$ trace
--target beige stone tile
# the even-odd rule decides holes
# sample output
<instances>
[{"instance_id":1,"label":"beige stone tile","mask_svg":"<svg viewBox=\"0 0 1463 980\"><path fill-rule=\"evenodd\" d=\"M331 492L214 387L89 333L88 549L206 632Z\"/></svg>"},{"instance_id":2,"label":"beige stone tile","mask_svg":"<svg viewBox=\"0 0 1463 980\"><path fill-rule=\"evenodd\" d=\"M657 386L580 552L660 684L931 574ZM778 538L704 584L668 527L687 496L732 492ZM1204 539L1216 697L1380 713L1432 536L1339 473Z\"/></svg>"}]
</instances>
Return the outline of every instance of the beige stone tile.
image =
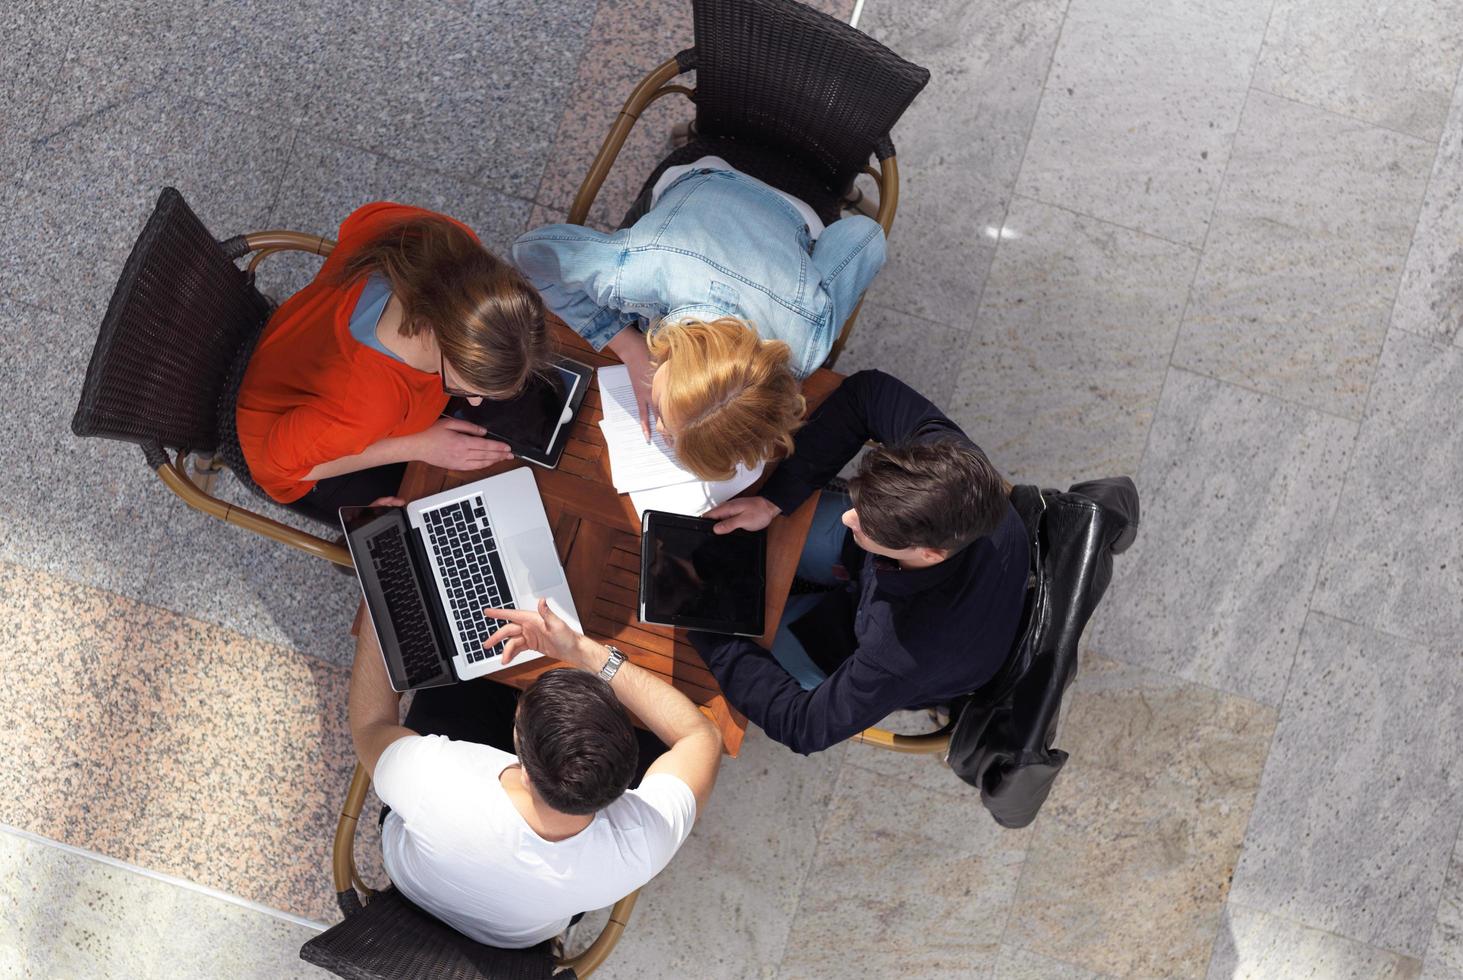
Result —
<instances>
[{"instance_id":1,"label":"beige stone tile","mask_svg":"<svg viewBox=\"0 0 1463 980\"><path fill-rule=\"evenodd\" d=\"M1418 980L1421 968L1419 960L1364 944L1233 903L1227 909L1208 973L1208 980L1270 980L1283 977L1289 980Z\"/></svg>"},{"instance_id":2,"label":"beige stone tile","mask_svg":"<svg viewBox=\"0 0 1463 980\"><path fill-rule=\"evenodd\" d=\"M1002 830L985 816L976 798L933 793L904 780L891 778L849 763L842 772L835 797L820 834L817 858L805 881L780 975L785 978L922 977L983 976L993 967L1031 832Z\"/></svg>"},{"instance_id":3,"label":"beige stone tile","mask_svg":"<svg viewBox=\"0 0 1463 980\"><path fill-rule=\"evenodd\" d=\"M38 571L0 562L0 644L7 679L0 687L0 718L4 718L5 750L0 757L0 822L74 845L106 851L141 810L141 796L119 786L113 775L110 758L115 741L114 719L108 703L116 677L127 669L130 649L142 639L136 621L128 616L137 604L106 592L71 583Z\"/></svg>"},{"instance_id":4,"label":"beige stone tile","mask_svg":"<svg viewBox=\"0 0 1463 980\"><path fill-rule=\"evenodd\" d=\"M692 834L670 865L643 889L631 923L604 975L609 978L694 977L698 980L734 980L772 975L786 946L796 946L803 940L789 934L800 886L816 849L819 823L828 806L845 753L841 745L807 758L795 754L754 728L749 730L738 757L724 760L714 793Z\"/></svg>"},{"instance_id":5,"label":"beige stone tile","mask_svg":"<svg viewBox=\"0 0 1463 980\"><path fill-rule=\"evenodd\" d=\"M310 918L334 921L336 914L330 875L330 851L337 816L354 762L346 718L347 674L345 669L157 609L145 629L150 641L134 652L130 669L115 679L116 753L112 761L122 784L147 797L145 807L120 843L117 857ZM369 870L377 854L362 841L358 854Z\"/></svg>"},{"instance_id":6,"label":"beige stone tile","mask_svg":"<svg viewBox=\"0 0 1463 980\"><path fill-rule=\"evenodd\" d=\"M992 980L1102 980L1102 975L1086 969L1049 958L1018 946L1003 945L992 976Z\"/></svg>"},{"instance_id":7,"label":"beige stone tile","mask_svg":"<svg viewBox=\"0 0 1463 980\"><path fill-rule=\"evenodd\" d=\"M1008 935L1032 951L1094 971L1121 975L1198 977L1204 974L1274 724L1274 709L1093 656L1070 696L1070 709L1058 743L1072 754L1039 818Z\"/></svg>"}]
</instances>

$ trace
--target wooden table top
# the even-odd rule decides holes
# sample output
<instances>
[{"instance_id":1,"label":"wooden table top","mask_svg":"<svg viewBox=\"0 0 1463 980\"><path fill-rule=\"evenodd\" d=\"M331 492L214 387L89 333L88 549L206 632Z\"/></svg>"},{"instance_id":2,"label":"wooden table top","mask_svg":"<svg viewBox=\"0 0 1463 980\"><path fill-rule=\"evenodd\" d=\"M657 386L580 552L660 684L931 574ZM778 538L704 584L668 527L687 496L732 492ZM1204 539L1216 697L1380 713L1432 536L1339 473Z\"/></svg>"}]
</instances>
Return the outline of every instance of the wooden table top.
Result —
<instances>
[{"instance_id":1,"label":"wooden table top","mask_svg":"<svg viewBox=\"0 0 1463 980\"><path fill-rule=\"evenodd\" d=\"M554 470L532 467L574 601L587 636L617 645L637 666L653 671L692 699L719 727L727 754L737 756L748 720L728 702L682 630L638 622L638 587L640 560L640 523L629 497L613 490L604 438L598 424L603 414L596 376L574 423L560 465ZM759 642L769 648L780 620L817 501L816 493L791 515L775 519L768 529L766 631ZM448 471L416 461L408 466L400 494L408 501L528 464L514 460L477 472ZM610 352L597 353L556 317L549 316L551 331L563 354L594 367L619 363ZM491 679L521 688L559 663L544 657L488 675ZM809 377L802 386L810 412L837 387L843 378L826 368Z\"/></svg>"}]
</instances>

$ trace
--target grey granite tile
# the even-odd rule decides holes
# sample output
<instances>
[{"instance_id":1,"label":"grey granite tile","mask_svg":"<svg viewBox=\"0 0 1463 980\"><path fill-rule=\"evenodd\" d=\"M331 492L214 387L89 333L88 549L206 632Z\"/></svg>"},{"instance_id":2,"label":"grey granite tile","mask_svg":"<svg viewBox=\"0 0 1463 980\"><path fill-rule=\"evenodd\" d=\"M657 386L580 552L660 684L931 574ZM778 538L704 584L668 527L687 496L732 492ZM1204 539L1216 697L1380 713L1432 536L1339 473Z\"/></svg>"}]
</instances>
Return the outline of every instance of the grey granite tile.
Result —
<instances>
[{"instance_id":1,"label":"grey granite tile","mask_svg":"<svg viewBox=\"0 0 1463 980\"><path fill-rule=\"evenodd\" d=\"M1280 702L1356 430L1356 425L1175 369L1169 373L1137 484L1142 499L1143 521L1133 548L1115 559L1115 576L1091 626L1090 646L1104 655L1154 668L1271 704Z\"/></svg>"},{"instance_id":2,"label":"grey granite tile","mask_svg":"<svg viewBox=\"0 0 1463 980\"><path fill-rule=\"evenodd\" d=\"M118 105L40 143L19 183L11 208L0 214L0 265L8 269L8 292L20 299L69 314L75 330L75 342L89 348L123 264L163 185L177 186L206 226L219 238L260 227L267 216L283 172L289 142L286 131L273 124L188 99L152 94Z\"/></svg>"},{"instance_id":3,"label":"grey granite tile","mask_svg":"<svg viewBox=\"0 0 1463 980\"><path fill-rule=\"evenodd\" d=\"M990 263L1066 6L1064 0L1001 0L997 3L974 5L952 0L921 4L871 3L863 12L859 29L932 72L931 81L893 131L901 177L899 207L891 237L888 264L869 291L870 301L885 308L910 313L959 329L970 325Z\"/></svg>"},{"instance_id":4,"label":"grey granite tile","mask_svg":"<svg viewBox=\"0 0 1463 980\"><path fill-rule=\"evenodd\" d=\"M495 190L301 132L295 139L278 198L269 220L270 225L336 238L341 222L355 209L371 201L388 200L436 211L460 220L476 232L486 247L504 256L510 243L522 232L533 205L529 201L501 194ZM319 269L321 259L308 254L286 253L269 258L261 267L260 287L278 296L287 297L307 283Z\"/></svg>"},{"instance_id":5,"label":"grey granite tile","mask_svg":"<svg viewBox=\"0 0 1463 980\"><path fill-rule=\"evenodd\" d=\"M1032 832L1003 830L982 816L977 799L929 792L906 781L877 774L856 765L846 765L821 833L816 859L805 881L779 977L787 978L838 977L938 977L984 975L993 966Z\"/></svg>"},{"instance_id":6,"label":"grey granite tile","mask_svg":"<svg viewBox=\"0 0 1463 980\"><path fill-rule=\"evenodd\" d=\"M968 331L963 327L933 321L866 302L862 306L847 343L836 365L836 370L846 375L858 370L877 368L898 377L948 411L957 370L964 353Z\"/></svg>"},{"instance_id":7,"label":"grey granite tile","mask_svg":"<svg viewBox=\"0 0 1463 980\"><path fill-rule=\"evenodd\" d=\"M1209 980L1267 980L1278 977L1312 980L1417 980L1421 964L1416 959L1373 947L1231 902L1207 974Z\"/></svg>"},{"instance_id":8,"label":"grey granite tile","mask_svg":"<svg viewBox=\"0 0 1463 980\"><path fill-rule=\"evenodd\" d=\"M1393 309L1390 325L1444 343L1463 343L1463 290L1458 289L1463 277L1463 191L1463 86L1454 93L1453 103L1437 154Z\"/></svg>"},{"instance_id":9,"label":"grey granite tile","mask_svg":"<svg viewBox=\"0 0 1463 980\"><path fill-rule=\"evenodd\" d=\"M310 121L319 133L457 176L469 177L527 199L535 194L596 5L588 3L535 3L530 0L504 0L492 3L406 5L391 7L363 3L352 5L349 30L333 33L328 49L319 51L319 60L335 83L319 89Z\"/></svg>"},{"instance_id":10,"label":"grey granite tile","mask_svg":"<svg viewBox=\"0 0 1463 980\"><path fill-rule=\"evenodd\" d=\"M1016 188L1022 193L1192 246L1202 243L1237 127L1252 69L1259 51L1271 0L1227 0L1198 4L1156 4L1140 0L1076 1L1069 8Z\"/></svg>"},{"instance_id":11,"label":"grey granite tile","mask_svg":"<svg viewBox=\"0 0 1463 980\"><path fill-rule=\"evenodd\" d=\"M164 500L151 520L158 531L158 558L140 593L140 599L269 643L289 647L331 663L348 666L354 653L354 640L348 633L361 597L355 576L339 573L331 563L190 509L180 501ZM330 539L339 535L322 525L296 518L283 509L241 491L229 494L246 507Z\"/></svg>"},{"instance_id":12,"label":"grey granite tile","mask_svg":"<svg viewBox=\"0 0 1463 980\"><path fill-rule=\"evenodd\" d=\"M1101 975L1087 969L1045 957L1018 946L1002 945L991 980L1102 980Z\"/></svg>"},{"instance_id":13,"label":"grey granite tile","mask_svg":"<svg viewBox=\"0 0 1463 980\"><path fill-rule=\"evenodd\" d=\"M1068 697L1068 712L1055 743L1071 754L1038 821L1007 939L1031 950L1090 970L1124 976L1201 976L1219 925L1227 878L1240 847L1275 722L1274 709L1163 675L1090 655Z\"/></svg>"},{"instance_id":14,"label":"grey granite tile","mask_svg":"<svg viewBox=\"0 0 1463 980\"><path fill-rule=\"evenodd\" d=\"M246 978L324 977L322 972L298 959L299 946L316 935L318 929L170 882L14 834L0 832L0 902L6 909L0 917L0 972L7 976L172 977L224 976Z\"/></svg>"},{"instance_id":15,"label":"grey granite tile","mask_svg":"<svg viewBox=\"0 0 1463 980\"><path fill-rule=\"evenodd\" d=\"M1080 479L1137 472L1198 256L1194 250L1017 196L1011 206L949 410L1013 481L1063 488Z\"/></svg>"},{"instance_id":16,"label":"grey granite tile","mask_svg":"<svg viewBox=\"0 0 1463 980\"><path fill-rule=\"evenodd\" d=\"M141 451L131 444L100 439L78 439L69 432L93 344L70 319L32 307L0 300L0 331L8 338L0 353L0 436L5 465L0 468L0 559L129 596L139 595L156 551L156 529L144 519L151 501L172 496L146 466Z\"/></svg>"},{"instance_id":17,"label":"grey granite tile","mask_svg":"<svg viewBox=\"0 0 1463 980\"><path fill-rule=\"evenodd\" d=\"M694 832L665 871L643 889L631 923L606 970L612 977L689 976L711 980L772 975L787 945L798 946L802 939L789 933L801 883L813 857L820 821L827 806L844 756L840 746L808 758L795 755L754 728L748 731L738 758L724 760L712 801L699 818Z\"/></svg>"},{"instance_id":18,"label":"grey granite tile","mask_svg":"<svg viewBox=\"0 0 1463 980\"><path fill-rule=\"evenodd\" d=\"M1294 0L1276 0L1254 81L1256 87L1293 99L1433 141L1440 135L1463 54L1463 4L1450 0L1423 3L1379 4L1370 0L1328 0L1324 5Z\"/></svg>"},{"instance_id":19,"label":"grey granite tile","mask_svg":"<svg viewBox=\"0 0 1463 980\"><path fill-rule=\"evenodd\" d=\"M1436 650L1314 613L1308 619L1240 861L1234 875L1232 895L1237 903L1405 955L1420 957L1427 946L1448 865L1448 842L1456 838L1463 813L1463 773L1455 764L1463 748L1463 719L1456 708L1463 696L1463 671L1453 643Z\"/></svg>"},{"instance_id":20,"label":"grey granite tile","mask_svg":"<svg viewBox=\"0 0 1463 980\"><path fill-rule=\"evenodd\" d=\"M1433 145L1256 91L1250 95L1174 356L1174 364L1352 418L1359 418L1384 334L1434 151Z\"/></svg>"},{"instance_id":21,"label":"grey granite tile","mask_svg":"<svg viewBox=\"0 0 1463 980\"><path fill-rule=\"evenodd\" d=\"M1451 862L1444 883L1443 891L1424 962L1423 980L1460 980L1463 976L1463 854L1455 843Z\"/></svg>"},{"instance_id":22,"label":"grey granite tile","mask_svg":"<svg viewBox=\"0 0 1463 980\"><path fill-rule=\"evenodd\" d=\"M1389 334L1377 372L1367 418L1363 423L1321 571L1312 608L1383 631L1447 647L1456 642L1463 591L1463 505L1454 489L1463 478L1463 440L1454 409L1463 387L1463 350L1435 345L1403 331Z\"/></svg>"}]
</instances>

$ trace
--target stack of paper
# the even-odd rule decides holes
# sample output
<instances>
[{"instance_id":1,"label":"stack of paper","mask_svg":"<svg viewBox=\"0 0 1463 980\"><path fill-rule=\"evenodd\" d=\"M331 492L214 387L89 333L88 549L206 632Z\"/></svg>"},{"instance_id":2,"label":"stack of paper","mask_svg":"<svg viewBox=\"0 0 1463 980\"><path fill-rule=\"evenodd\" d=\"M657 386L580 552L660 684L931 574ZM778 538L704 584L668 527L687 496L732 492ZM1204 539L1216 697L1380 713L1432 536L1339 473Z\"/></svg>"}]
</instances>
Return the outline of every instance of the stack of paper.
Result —
<instances>
[{"instance_id":1,"label":"stack of paper","mask_svg":"<svg viewBox=\"0 0 1463 980\"><path fill-rule=\"evenodd\" d=\"M645 440L627 368L622 365L599 367L598 375L603 411L600 424L609 454L612 481L617 491L629 494L638 514L650 509L698 516L753 483L762 474L762 464L751 470L739 465L736 473L726 481L702 481L679 464L670 448L659 433L653 431L651 443Z\"/></svg>"}]
</instances>

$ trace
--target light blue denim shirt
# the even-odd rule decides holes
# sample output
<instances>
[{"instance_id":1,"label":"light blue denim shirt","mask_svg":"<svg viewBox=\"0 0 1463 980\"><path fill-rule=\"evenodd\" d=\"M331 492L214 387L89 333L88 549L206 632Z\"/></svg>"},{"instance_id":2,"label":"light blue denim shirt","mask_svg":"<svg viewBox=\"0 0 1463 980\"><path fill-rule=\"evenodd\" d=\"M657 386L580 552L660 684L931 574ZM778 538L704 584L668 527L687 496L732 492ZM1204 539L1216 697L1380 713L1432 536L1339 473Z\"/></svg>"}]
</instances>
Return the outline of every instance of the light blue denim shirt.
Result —
<instances>
[{"instance_id":1,"label":"light blue denim shirt","mask_svg":"<svg viewBox=\"0 0 1463 980\"><path fill-rule=\"evenodd\" d=\"M623 328L664 318L734 316L750 321L763 339L783 340L791 347L791 369L801 379L823 363L842 326L885 260L885 239L880 225L865 216L847 217L830 224L814 244L794 206L761 183L735 171L693 170L668 187L653 209L633 225L610 235L569 223L549 225L521 236L511 248L511 259L541 293L547 307L599 351Z\"/></svg>"}]
</instances>

